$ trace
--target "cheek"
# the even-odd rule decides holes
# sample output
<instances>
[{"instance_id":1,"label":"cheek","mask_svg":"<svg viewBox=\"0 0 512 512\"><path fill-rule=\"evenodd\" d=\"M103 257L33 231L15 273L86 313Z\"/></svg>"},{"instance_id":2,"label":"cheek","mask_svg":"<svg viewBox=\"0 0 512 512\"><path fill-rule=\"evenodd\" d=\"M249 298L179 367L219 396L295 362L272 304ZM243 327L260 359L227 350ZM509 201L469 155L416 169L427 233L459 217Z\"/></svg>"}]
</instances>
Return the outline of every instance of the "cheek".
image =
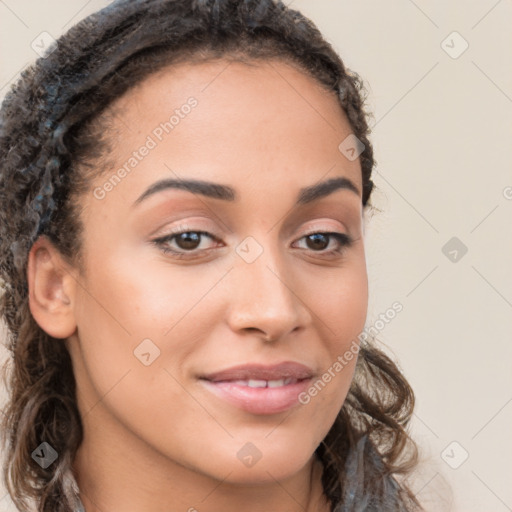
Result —
<instances>
[{"instance_id":1,"label":"cheek","mask_svg":"<svg viewBox=\"0 0 512 512\"><path fill-rule=\"evenodd\" d=\"M364 329L367 314L368 298L368 284L364 257L355 260L343 270L338 270L333 279L323 280L324 287L310 287L311 291L310 296L311 304L315 304L315 312L319 318L317 324L323 335L325 355L323 368L319 376L312 382L310 387L298 398L301 403L316 420L318 425L322 425L322 429L319 433L319 441L323 438L334 421L345 400L353 378L359 351L360 336Z\"/></svg>"},{"instance_id":2,"label":"cheek","mask_svg":"<svg viewBox=\"0 0 512 512\"><path fill-rule=\"evenodd\" d=\"M78 297L76 315L82 355L90 375L96 381L100 391L107 389L128 370L139 370L149 362L153 368L177 368L208 338L210 326L219 321L218 306L215 293L208 293L224 273L214 268L198 270L192 266L171 268L163 265L161 261L151 261L144 258L134 261L121 252L112 252L100 262L90 260L90 279L84 280Z\"/></svg>"},{"instance_id":3,"label":"cheek","mask_svg":"<svg viewBox=\"0 0 512 512\"><path fill-rule=\"evenodd\" d=\"M360 334L364 327L367 315L368 299L368 282L366 266L363 251L357 251L342 267L334 269L330 274L323 269L318 271L316 275L312 273L305 284L303 293L307 295L307 302L312 305L313 312L318 318L318 324L324 326L324 331L331 355L337 354L340 350L344 350L345 345Z\"/></svg>"},{"instance_id":4,"label":"cheek","mask_svg":"<svg viewBox=\"0 0 512 512\"><path fill-rule=\"evenodd\" d=\"M219 318L216 310L214 315L210 310L215 301L201 300L221 274L208 276L181 270L164 273L158 265L136 265L113 256L90 274L95 277L83 282L84 286L78 298L76 314L80 347L77 379L84 411L92 410L91 421L100 421L104 408L132 432L156 446L161 442L175 453L186 452L183 440L190 436L191 427L199 417L212 432L218 426L182 387L186 381L182 371L191 355L198 351L210 333L209 329ZM165 441L161 441L162 432L170 432Z\"/></svg>"}]
</instances>

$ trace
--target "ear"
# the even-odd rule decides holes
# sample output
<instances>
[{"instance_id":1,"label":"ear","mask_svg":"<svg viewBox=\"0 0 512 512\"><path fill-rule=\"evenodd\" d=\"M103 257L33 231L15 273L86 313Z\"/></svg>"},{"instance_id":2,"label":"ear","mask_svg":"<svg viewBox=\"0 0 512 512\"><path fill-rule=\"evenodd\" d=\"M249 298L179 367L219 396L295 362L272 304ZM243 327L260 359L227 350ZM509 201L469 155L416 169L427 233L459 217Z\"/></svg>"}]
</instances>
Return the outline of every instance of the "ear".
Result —
<instances>
[{"instance_id":1,"label":"ear","mask_svg":"<svg viewBox=\"0 0 512 512\"><path fill-rule=\"evenodd\" d=\"M76 324L74 314L74 305L76 285L76 281L71 273L72 269L49 239L43 235L38 238L31 248L28 258L27 274L29 293L29 307L33 317L41 328L52 337L59 339L66 339L76 331Z\"/></svg>"}]
</instances>

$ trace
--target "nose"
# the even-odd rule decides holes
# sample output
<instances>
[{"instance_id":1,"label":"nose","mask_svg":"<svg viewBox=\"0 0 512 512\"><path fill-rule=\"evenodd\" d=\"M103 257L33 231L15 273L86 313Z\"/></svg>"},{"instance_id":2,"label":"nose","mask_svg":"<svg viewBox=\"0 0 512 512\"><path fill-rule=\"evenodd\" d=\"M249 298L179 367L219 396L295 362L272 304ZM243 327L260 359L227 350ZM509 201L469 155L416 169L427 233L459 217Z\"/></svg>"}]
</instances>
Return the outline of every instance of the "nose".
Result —
<instances>
[{"instance_id":1,"label":"nose","mask_svg":"<svg viewBox=\"0 0 512 512\"><path fill-rule=\"evenodd\" d=\"M294 277L290 268L286 269L281 257L265 248L261 255L254 261L250 263L238 257L231 275L230 296L227 318L228 323L232 330L237 333L250 332L256 332L267 341L278 341L294 331L298 331L308 325L312 318L307 305L307 298Z\"/></svg>"}]
</instances>

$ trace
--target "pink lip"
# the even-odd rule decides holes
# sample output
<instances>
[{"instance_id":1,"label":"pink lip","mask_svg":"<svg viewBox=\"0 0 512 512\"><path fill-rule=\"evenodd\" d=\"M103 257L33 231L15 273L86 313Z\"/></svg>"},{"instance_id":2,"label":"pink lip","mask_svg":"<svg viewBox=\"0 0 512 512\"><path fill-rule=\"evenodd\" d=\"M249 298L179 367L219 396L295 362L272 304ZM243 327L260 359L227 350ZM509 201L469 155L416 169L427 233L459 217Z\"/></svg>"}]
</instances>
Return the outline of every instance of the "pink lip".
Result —
<instances>
[{"instance_id":1,"label":"pink lip","mask_svg":"<svg viewBox=\"0 0 512 512\"><path fill-rule=\"evenodd\" d=\"M314 374L312 369L302 364L289 361L273 365L251 364L241 365L229 368L225 370L208 374L200 377L212 382L227 381L256 379L267 380L276 380L289 378L293 378L299 380L311 378Z\"/></svg>"},{"instance_id":2,"label":"pink lip","mask_svg":"<svg viewBox=\"0 0 512 512\"><path fill-rule=\"evenodd\" d=\"M200 380L207 390L237 407L249 413L263 415L276 414L287 410L297 404L299 394L307 389L314 374L312 370L304 365L292 362L287 362L271 366L257 365L242 365L204 376ZM277 387L249 387L238 382L252 380L283 380L293 378L293 382Z\"/></svg>"}]
</instances>

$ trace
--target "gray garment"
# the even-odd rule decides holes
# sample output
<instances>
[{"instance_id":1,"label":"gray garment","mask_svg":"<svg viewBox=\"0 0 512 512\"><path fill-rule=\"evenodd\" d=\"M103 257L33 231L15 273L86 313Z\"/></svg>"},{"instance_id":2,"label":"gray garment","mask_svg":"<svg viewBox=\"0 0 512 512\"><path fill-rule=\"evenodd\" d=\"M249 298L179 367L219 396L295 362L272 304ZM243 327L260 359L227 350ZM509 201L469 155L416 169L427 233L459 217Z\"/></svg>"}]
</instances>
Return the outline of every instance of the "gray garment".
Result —
<instances>
[{"instance_id":1,"label":"gray garment","mask_svg":"<svg viewBox=\"0 0 512 512\"><path fill-rule=\"evenodd\" d=\"M78 506L78 507L75 512L85 512L85 510L83 504L80 499L80 502Z\"/></svg>"}]
</instances>

